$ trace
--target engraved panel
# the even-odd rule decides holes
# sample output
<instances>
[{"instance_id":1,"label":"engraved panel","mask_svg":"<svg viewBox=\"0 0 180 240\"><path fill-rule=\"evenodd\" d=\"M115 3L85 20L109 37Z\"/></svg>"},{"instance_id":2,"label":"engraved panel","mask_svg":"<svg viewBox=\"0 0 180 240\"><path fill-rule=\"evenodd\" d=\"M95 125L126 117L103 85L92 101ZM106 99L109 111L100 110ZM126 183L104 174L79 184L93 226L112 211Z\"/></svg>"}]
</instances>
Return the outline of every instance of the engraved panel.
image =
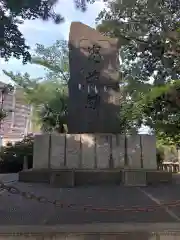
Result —
<instances>
[{"instance_id":1,"label":"engraved panel","mask_svg":"<svg viewBox=\"0 0 180 240\"><path fill-rule=\"evenodd\" d=\"M113 135L112 142L112 149L114 165L115 168L123 167L124 165L125 149L125 137L124 135L116 134L117 135Z\"/></svg>"},{"instance_id":2,"label":"engraved panel","mask_svg":"<svg viewBox=\"0 0 180 240\"><path fill-rule=\"evenodd\" d=\"M64 160L65 154L64 156L65 150L65 134L52 134L51 137L51 156L50 160L51 168L53 169L64 168Z\"/></svg>"},{"instance_id":3,"label":"engraved panel","mask_svg":"<svg viewBox=\"0 0 180 240\"><path fill-rule=\"evenodd\" d=\"M127 136L127 150L128 160L128 164L130 168L140 168L141 166L141 157L140 140L140 136L138 135L130 135L132 136Z\"/></svg>"},{"instance_id":4,"label":"engraved panel","mask_svg":"<svg viewBox=\"0 0 180 240\"><path fill-rule=\"evenodd\" d=\"M153 135L141 135L142 143L142 151L143 163L143 167L147 169L157 169L156 152L156 137Z\"/></svg>"},{"instance_id":5,"label":"engraved panel","mask_svg":"<svg viewBox=\"0 0 180 240\"><path fill-rule=\"evenodd\" d=\"M95 142L94 135L86 134L81 134L82 150L82 168L87 169L93 169L95 166Z\"/></svg>"},{"instance_id":6,"label":"engraved panel","mask_svg":"<svg viewBox=\"0 0 180 240\"><path fill-rule=\"evenodd\" d=\"M109 168L110 149L109 138L109 136L104 134L97 134L96 138L97 140L97 167L100 168Z\"/></svg>"},{"instance_id":7,"label":"engraved panel","mask_svg":"<svg viewBox=\"0 0 180 240\"><path fill-rule=\"evenodd\" d=\"M81 153L80 146L80 134L66 134L66 157L67 167L70 168L78 168L80 164Z\"/></svg>"},{"instance_id":8,"label":"engraved panel","mask_svg":"<svg viewBox=\"0 0 180 240\"><path fill-rule=\"evenodd\" d=\"M50 135L48 134L44 134L40 135L36 135L34 140L33 155L33 168L38 169L44 168L47 169L49 165L49 139Z\"/></svg>"},{"instance_id":9,"label":"engraved panel","mask_svg":"<svg viewBox=\"0 0 180 240\"><path fill-rule=\"evenodd\" d=\"M69 38L69 54L70 70L69 91L68 116L68 129L70 133L115 133L120 130L119 121L119 114L120 94L119 87L118 61L118 43L117 39L112 39L104 36L97 31L81 23L72 23ZM108 115L108 121L105 120ZM78 113L84 113L82 114L76 114Z\"/></svg>"}]
</instances>

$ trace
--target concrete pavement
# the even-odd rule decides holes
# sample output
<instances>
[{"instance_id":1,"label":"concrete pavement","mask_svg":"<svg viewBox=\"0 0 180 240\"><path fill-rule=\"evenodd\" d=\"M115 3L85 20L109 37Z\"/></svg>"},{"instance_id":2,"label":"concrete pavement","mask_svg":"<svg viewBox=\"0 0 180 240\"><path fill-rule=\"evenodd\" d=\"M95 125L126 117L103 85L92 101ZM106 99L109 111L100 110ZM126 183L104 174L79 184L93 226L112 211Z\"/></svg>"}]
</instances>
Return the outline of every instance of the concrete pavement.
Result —
<instances>
[{"instance_id":1,"label":"concrete pavement","mask_svg":"<svg viewBox=\"0 0 180 240\"><path fill-rule=\"evenodd\" d=\"M17 182L12 184L17 187L22 191L28 191L33 193L37 196L44 196L51 200L59 200L68 205L73 204L75 205L70 207L64 206L63 208L59 207L56 207L49 203L40 203L34 199L30 200L25 199L24 197L6 192L0 193L0 225L44 225L67 224L78 224L101 223L156 223L160 222L163 223L180 223L180 207L176 206L172 208L162 207L158 208L154 211L147 212L146 209L147 205L158 206L163 202L165 203L180 199L179 185L172 185L164 187L149 187L141 188L118 186L94 186L64 189L53 188L45 184L30 184ZM92 208L105 208L116 209L112 211L104 210L94 211L88 208L84 209L83 207L88 205ZM145 210L139 212L128 210L137 205ZM115 211L118 207L119 209Z\"/></svg>"},{"instance_id":2,"label":"concrete pavement","mask_svg":"<svg viewBox=\"0 0 180 240\"><path fill-rule=\"evenodd\" d=\"M54 207L48 204L39 203L34 200L28 200L18 195L9 194L6 191L0 194L0 239L6 240L11 236L12 239L19 240L28 237L29 240L42 239L44 238L48 240L52 239L67 240L110 240L117 239L130 240L134 239L153 240L167 240L173 240L180 235L180 222L170 214L163 208L153 213L146 212L142 213L135 213L119 211L111 213L105 212L85 212L81 210ZM60 199L65 203L74 203L80 206L89 204L95 207L101 207L110 208L122 205L126 208L130 208L134 205L139 205L143 208L150 204L155 206L159 204L152 198L152 194L157 197L161 196L160 201L164 201L178 199L178 195L176 195L179 186L174 187L170 186L154 188L126 188L122 186L90 187L82 188L62 189L52 188L48 185L44 184L27 184L18 182L11 184L24 191L28 191L32 192L38 196L45 196L52 200L55 199ZM171 190L167 199L164 191ZM150 198L145 194L151 193ZM175 208L175 213L179 216L180 212L177 213Z\"/></svg>"},{"instance_id":3,"label":"concrete pavement","mask_svg":"<svg viewBox=\"0 0 180 240\"><path fill-rule=\"evenodd\" d=\"M100 240L123 239L133 239L135 235L139 238L150 240L155 240L158 233L160 239L174 239L174 235L180 235L180 205L171 207L161 207L149 213L145 210L147 206L158 206L162 204L180 200L180 195L179 184L168 185L164 185L156 187L142 187L142 188L118 186L93 186L63 189L53 188L46 184L30 184L17 182L17 175L7 175L1 175L0 179L9 184L17 187L22 191L35 193L36 196L44 196L51 200L59 200L68 205L73 204L70 208L66 206L62 207L55 207L49 203L40 203L35 200L28 200L19 195L11 194L6 191L0 191L0 240L4 239L13 233L20 239L18 233L31 235L30 239L36 239L41 236L46 235L46 239L52 239L87 240L96 239ZM116 211L92 211L92 208L118 209ZM132 211L132 206L137 205L144 210L140 212ZM91 206L90 210L84 209L85 204ZM122 233L126 232L126 235L116 234L120 232ZM99 234L88 234L89 232Z\"/></svg>"}]
</instances>

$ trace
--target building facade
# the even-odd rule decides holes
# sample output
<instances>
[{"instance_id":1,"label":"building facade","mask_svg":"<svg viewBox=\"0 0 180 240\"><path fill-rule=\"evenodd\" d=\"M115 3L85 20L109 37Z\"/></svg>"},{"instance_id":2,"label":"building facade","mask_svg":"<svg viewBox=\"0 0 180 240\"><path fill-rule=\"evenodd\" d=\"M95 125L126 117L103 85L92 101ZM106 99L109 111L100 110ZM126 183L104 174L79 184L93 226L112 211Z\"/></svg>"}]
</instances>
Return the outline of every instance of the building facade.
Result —
<instances>
[{"instance_id":1,"label":"building facade","mask_svg":"<svg viewBox=\"0 0 180 240\"><path fill-rule=\"evenodd\" d=\"M2 140L2 144L4 145L8 142L15 142L20 140L26 135L31 132L32 132L32 123L31 118L32 110L32 106L28 105L25 101L24 96L22 89L18 88L18 87L13 90L13 91L5 93L4 94L3 89L6 84L0 82L0 100L1 98L0 104L1 108L8 112L7 117L6 117L1 121L0 128L0 132Z\"/></svg>"}]
</instances>

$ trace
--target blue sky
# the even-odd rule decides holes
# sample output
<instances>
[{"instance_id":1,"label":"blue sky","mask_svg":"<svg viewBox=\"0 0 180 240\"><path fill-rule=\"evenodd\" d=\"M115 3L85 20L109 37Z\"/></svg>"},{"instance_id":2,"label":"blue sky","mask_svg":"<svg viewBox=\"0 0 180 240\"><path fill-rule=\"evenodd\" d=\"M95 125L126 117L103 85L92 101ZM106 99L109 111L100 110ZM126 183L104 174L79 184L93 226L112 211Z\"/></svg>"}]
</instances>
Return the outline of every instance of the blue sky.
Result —
<instances>
[{"instance_id":1,"label":"blue sky","mask_svg":"<svg viewBox=\"0 0 180 240\"><path fill-rule=\"evenodd\" d=\"M76 9L73 0L59 0L59 1L55 9L57 13L61 13L65 18L65 22L57 25L52 23L51 21L47 22L44 22L40 20L30 21L26 21L22 26L21 24L20 29L24 35L27 42L29 46L33 49L36 43L39 43L48 46L52 45L56 40L63 39L68 39L70 25L72 21L80 21L92 27L95 27L95 19L100 11L103 9L104 5L102 1L98 0L93 4L88 4L88 10L84 13ZM27 64L23 66L20 61L16 60L17 59L12 59L5 63L3 59L0 59L0 81L9 82L9 80L2 72L2 68L8 71L19 72L23 73L27 72L33 77L39 77L43 76L44 72L43 68L39 66Z\"/></svg>"}]
</instances>

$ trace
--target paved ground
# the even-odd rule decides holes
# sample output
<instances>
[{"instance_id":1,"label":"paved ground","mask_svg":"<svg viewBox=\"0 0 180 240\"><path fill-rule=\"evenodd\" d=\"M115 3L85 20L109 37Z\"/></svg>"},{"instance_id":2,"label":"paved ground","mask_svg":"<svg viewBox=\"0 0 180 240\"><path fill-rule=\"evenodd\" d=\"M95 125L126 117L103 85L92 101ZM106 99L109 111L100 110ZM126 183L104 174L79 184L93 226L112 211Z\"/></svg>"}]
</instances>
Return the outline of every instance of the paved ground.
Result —
<instances>
[{"instance_id":1,"label":"paved ground","mask_svg":"<svg viewBox=\"0 0 180 240\"><path fill-rule=\"evenodd\" d=\"M17 181L18 179L18 174L14 173L10 174L0 174L0 181L2 181L6 183L13 182Z\"/></svg>"},{"instance_id":2,"label":"paved ground","mask_svg":"<svg viewBox=\"0 0 180 240\"><path fill-rule=\"evenodd\" d=\"M0 191L0 225L4 225L8 224L27 225L44 224L48 225L61 224L101 223L112 223L116 222L123 223L142 222L146 223L153 222L180 222L180 207L178 206L171 208L160 208L154 211L150 212L143 211L139 212L133 212L129 210L132 206L139 205L142 209L149 205L154 206L176 200L180 200L180 185L173 185L157 187L133 188L128 188L121 186L108 186L104 187L100 186L65 189L52 188L48 185L44 184L30 184L17 182L12 184L22 190L32 192L38 196L44 196L51 200L60 200L64 203L70 204L74 204L78 207L70 207L72 208L64 207L65 208L55 207L48 203L40 203L35 200L28 200L21 196L12 194L5 191ZM94 211L90 210L86 211L81 207L86 205L90 205L94 208L107 208L114 209L123 205L126 210L125 212L122 207L119 211Z\"/></svg>"},{"instance_id":3,"label":"paved ground","mask_svg":"<svg viewBox=\"0 0 180 240\"><path fill-rule=\"evenodd\" d=\"M93 239L100 240L120 239L131 240L135 237L147 240L153 240L157 239L155 233L153 236L152 232L160 234L158 239L170 239L174 240L174 236L178 237L180 233L179 231L180 227L180 206L175 206L170 208L162 207L152 212L148 212L144 211L138 212L131 211L133 206L138 205L142 210L149 206L158 206L163 203L167 203L180 200L180 184L165 185L157 187L131 188L127 188L123 186L108 186L84 187L68 189L63 189L53 188L45 184L30 184L17 182L17 174L0 175L0 180L2 180L8 185L12 185L17 187L22 191L31 192L38 196L44 196L51 200L60 200L64 203L69 204L75 204L71 208L63 207L65 208L55 207L50 204L40 203L35 200L28 200L21 196L12 194L0 189L0 239L4 239L9 235L1 235L3 232L12 234L18 232L27 233L31 232L35 234L46 235L51 233L51 237L46 236L46 239L58 239L89 240ZM81 207L87 205L94 208L119 209L119 211L86 211ZM122 232L125 231L125 235L112 234L110 235L104 234L108 232ZM15 239L24 239L23 234L20 238L19 234ZM88 232L99 232L99 234L93 235ZM74 234L69 234L65 236L63 232L70 232ZM74 233L81 232L83 228L83 234L79 235ZM27 239L37 239L32 236ZM180 174L177 181L180 183Z\"/></svg>"}]
</instances>

